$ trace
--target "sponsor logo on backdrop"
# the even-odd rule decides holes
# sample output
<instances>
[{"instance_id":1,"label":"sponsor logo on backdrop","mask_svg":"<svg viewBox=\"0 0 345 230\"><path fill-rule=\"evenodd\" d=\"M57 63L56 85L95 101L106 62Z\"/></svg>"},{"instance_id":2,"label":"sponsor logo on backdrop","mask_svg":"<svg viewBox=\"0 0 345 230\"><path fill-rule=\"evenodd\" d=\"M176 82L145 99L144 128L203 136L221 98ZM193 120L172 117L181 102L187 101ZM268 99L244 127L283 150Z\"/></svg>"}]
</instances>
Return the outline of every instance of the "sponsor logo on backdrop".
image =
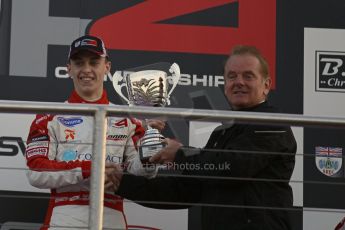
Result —
<instances>
[{"instance_id":1,"label":"sponsor logo on backdrop","mask_svg":"<svg viewBox=\"0 0 345 230\"><path fill-rule=\"evenodd\" d=\"M255 1L245 0L200 1L196 0L185 1L171 0L168 5L162 8L160 1L146 1L136 4L131 4L126 8L112 12L106 7L97 9L103 17L91 18L78 18L78 13L69 17L65 15L51 15L49 11L52 7L52 1L40 0L30 1L12 0L19 4L13 4L11 11L11 35L17 38L7 45L11 50L9 76L34 77L47 77L48 45L63 45L68 46L70 41L76 37L80 32L100 36L106 41L108 50L122 50L152 52L161 52L186 54L217 55L227 55L234 44L250 44L259 47L270 63L273 83L273 88L275 88L276 26L276 0ZM215 87L220 84L216 81L219 76L206 73L201 74L187 73L180 85ZM47 33L47 37L33 32L28 38L21 28L31 26L35 28L39 23L41 30L50 31L57 27L61 28L62 33L68 31L75 31L76 33L67 33L63 36L55 36L54 33ZM207 14L214 15L217 8L227 9L228 15L222 15L224 21L218 24L211 20L207 20ZM54 67L56 78L68 78L65 67ZM29 17L23 13L29 5L34 11L35 17ZM200 18L200 13L205 13L203 20L185 20L185 16L196 19ZM28 39L33 42L31 46L26 46L23 53L23 45ZM28 60L32 60L30 69L24 67ZM61 8L70 6L62 1ZM145 34L146 39L142 39L138 34ZM42 47L38 55L36 47ZM109 33L110 28L116 33ZM156 12L165 12L160 15Z\"/></svg>"},{"instance_id":2,"label":"sponsor logo on backdrop","mask_svg":"<svg viewBox=\"0 0 345 230\"><path fill-rule=\"evenodd\" d=\"M77 125L81 124L83 121L84 120L80 117L64 118L66 117L59 117L57 118L60 123L67 127L75 127Z\"/></svg>"},{"instance_id":3,"label":"sponsor logo on backdrop","mask_svg":"<svg viewBox=\"0 0 345 230\"><path fill-rule=\"evenodd\" d=\"M17 137L1 136L0 139L0 156L13 156L17 155L20 150L24 156L26 149L23 139L21 137Z\"/></svg>"},{"instance_id":4,"label":"sponsor logo on backdrop","mask_svg":"<svg viewBox=\"0 0 345 230\"><path fill-rule=\"evenodd\" d=\"M320 51L316 51L316 91L335 92L345 92L345 52Z\"/></svg>"},{"instance_id":5,"label":"sponsor logo on backdrop","mask_svg":"<svg viewBox=\"0 0 345 230\"><path fill-rule=\"evenodd\" d=\"M328 147L316 146L315 149L315 160L316 166L320 172L327 176L336 176L336 175L340 170L342 166L342 155L343 149L339 147Z\"/></svg>"},{"instance_id":6,"label":"sponsor logo on backdrop","mask_svg":"<svg viewBox=\"0 0 345 230\"><path fill-rule=\"evenodd\" d=\"M217 87L221 85L224 85L224 79L222 75L200 74L192 74L182 73L178 83L179 86L193 86L197 87L201 86L206 87ZM55 70L55 77L58 79L64 79L69 78L69 76L67 72L67 67L63 66L57 66ZM122 71L118 70L113 74L109 73L104 77L104 81L112 81L113 76L116 74L121 74L119 75L124 76L126 75L126 71Z\"/></svg>"}]
</instances>

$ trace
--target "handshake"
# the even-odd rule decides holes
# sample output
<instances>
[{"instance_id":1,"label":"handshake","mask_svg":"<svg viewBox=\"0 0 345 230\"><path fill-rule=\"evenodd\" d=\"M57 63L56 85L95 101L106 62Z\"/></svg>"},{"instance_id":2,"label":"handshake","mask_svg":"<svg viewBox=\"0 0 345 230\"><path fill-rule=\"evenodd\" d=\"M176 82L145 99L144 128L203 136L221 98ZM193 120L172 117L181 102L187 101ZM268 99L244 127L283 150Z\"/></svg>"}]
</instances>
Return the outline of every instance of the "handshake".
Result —
<instances>
[{"instance_id":1,"label":"handshake","mask_svg":"<svg viewBox=\"0 0 345 230\"><path fill-rule=\"evenodd\" d=\"M159 152L148 158L148 163L153 164L165 164L173 162L177 151L182 145L181 143L175 140L168 138L161 140L165 147L160 150ZM120 185L125 165L121 164L110 163L106 163L105 170L105 190L110 191L117 191ZM146 120L147 125L160 131L164 129L165 125L165 121L153 119L151 120Z\"/></svg>"},{"instance_id":2,"label":"handshake","mask_svg":"<svg viewBox=\"0 0 345 230\"><path fill-rule=\"evenodd\" d=\"M176 153L178 150L182 145L181 143L175 140L168 138L166 138L162 141L165 143L165 147L162 149L156 154L149 158L149 162L153 164L165 164L173 162L175 158ZM120 185L122 179L124 168L124 164L106 163L105 174L105 190L110 191L114 191L115 193L118 189Z\"/></svg>"}]
</instances>

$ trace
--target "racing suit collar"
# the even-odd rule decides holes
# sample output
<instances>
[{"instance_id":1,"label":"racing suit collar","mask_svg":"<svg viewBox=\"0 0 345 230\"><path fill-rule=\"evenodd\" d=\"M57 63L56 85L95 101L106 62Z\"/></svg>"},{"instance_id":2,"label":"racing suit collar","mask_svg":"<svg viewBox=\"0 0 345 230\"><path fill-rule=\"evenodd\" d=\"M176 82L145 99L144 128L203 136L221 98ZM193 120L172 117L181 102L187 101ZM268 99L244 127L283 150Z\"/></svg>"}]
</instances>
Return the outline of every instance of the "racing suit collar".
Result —
<instances>
[{"instance_id":1,"label":"racing suit collar","mask_svg":"<svg viewBox=\"0 0 345 230\"><path fill-rule=\"evenodd\" d=\"M90 101L85 100L79 96L75 90L73 90L73 91L69 98L68 99L68 103L80 103L97 104L109 104L109 102L106 91L104 89L101 98L99 100L90 102Z\"/></svg>"}]
</instances>

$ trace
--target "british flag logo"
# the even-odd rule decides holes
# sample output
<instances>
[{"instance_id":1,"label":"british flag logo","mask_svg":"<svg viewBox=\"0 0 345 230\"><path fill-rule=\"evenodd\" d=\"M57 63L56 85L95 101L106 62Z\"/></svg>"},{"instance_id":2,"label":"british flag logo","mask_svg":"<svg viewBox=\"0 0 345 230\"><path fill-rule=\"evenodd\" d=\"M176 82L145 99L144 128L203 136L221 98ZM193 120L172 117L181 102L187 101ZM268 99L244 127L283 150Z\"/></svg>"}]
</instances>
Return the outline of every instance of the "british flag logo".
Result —
<instances>
[{"instance_id":1,"label":"british flag logo","mask_svg":"<svg viewBox=\"0 0 345 230\"><path fill-rule=\"evenodd\" d=\"M328 147L316 146L315 149L315 162L318 169L322 173L327 176L332 176L336 177L342 166L342 157L343 149L339 147Z\"/></svg>"}]
</instances>

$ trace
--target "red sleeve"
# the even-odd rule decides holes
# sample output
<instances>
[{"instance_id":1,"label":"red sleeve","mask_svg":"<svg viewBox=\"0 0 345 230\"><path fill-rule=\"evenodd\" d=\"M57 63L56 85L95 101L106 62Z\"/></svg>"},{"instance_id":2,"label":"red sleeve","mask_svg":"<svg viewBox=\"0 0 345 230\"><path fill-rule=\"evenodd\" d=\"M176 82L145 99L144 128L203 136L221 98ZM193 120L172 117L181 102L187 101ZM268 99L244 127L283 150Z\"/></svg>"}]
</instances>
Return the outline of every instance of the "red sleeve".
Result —
<instances>
[{"instance_id":1,"label":"red sleeve","mask_svg":"<svg viewBox=\"0 0 345 230\"><path fill-rule=\"evenodd\" d=\"M136 149L137 149L137 143L139 140L139 139L143 137L145 133L145 130L143 126L142 127L142 122L139 120L135 118L130 118L130 121L136 126L135 129L134 134L132 136L132 140L134 144Z\"/></svg>"},{"instance_id":2,"label":"red sleeve","mask_svg":"<svg viewBox=\"0 0 345 230\"><path fill-rule=\"evenodd\" d=\"M90 177L91 161L56 161L57 149L57 142L53 128L54 122L52 122L54 117L53 115L37 115L35 120L32 123L27 141L28 144L26 150L25 156L29 170L27 174L30 183L34 186L40 188L55 188L77 183L86 178Z\"/></svg>"}]
</instances>

